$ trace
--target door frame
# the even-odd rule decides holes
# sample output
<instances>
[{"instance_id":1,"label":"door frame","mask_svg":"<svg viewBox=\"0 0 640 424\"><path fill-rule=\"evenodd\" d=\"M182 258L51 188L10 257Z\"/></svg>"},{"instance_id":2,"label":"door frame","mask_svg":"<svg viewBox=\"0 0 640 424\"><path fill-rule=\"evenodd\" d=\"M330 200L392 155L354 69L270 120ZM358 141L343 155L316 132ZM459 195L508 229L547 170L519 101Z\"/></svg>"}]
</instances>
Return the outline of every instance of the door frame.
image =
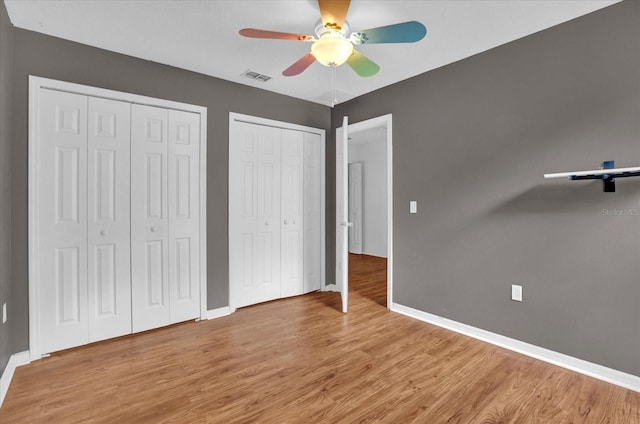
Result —
<instances>
[{"instance_id":1,"label":"door frame","mask_svg":"<svg viewBox=\"0 0 640 424\"><path fill-rule=\"evenodd\" d=\"M351 243L352 238L349 236L348 245L348 249L349 253L359 254L363 254L363 236L362 229L363 231L362 219L363 197L362 174L362 162L349 162L348 153L348 148L347 151L347 156L348 170L347 175L348 189L348 193L355 193L360 199L360 210L358 211L360 215L357 221L352 221L351 210L351 199L349 199L348 214L348 221L353 223L353 226L351 226L349 232L353 231L356 235L359 229L360 241L358 246L359 250L354 252L351 248L352 244ZM355 188L352 184L351 171L353 169L358 169L357 173L360 179L360 183L357 190L351 190Z\"/></svg>"},{"instance_id":2,"label":"door frame","mask_svg":"<svg viewBox=\"0 0 640 424\"><path fill-rule=\"evenodd\" d=\"M326 161L325 157L326 143L326 131L323 129L316 128L265 118L233 112L229 112L229 135L231 132L231 127L235 122L239 122L304 132L320 135L321 139L321 143L320 186L321 201L320 208L320 217L321 225L320 232L321 238L320 291L325 287L326 276L326 214L325 210L326 200ZM232 281L229 279L228 287L229 291L228 297L229 313L235 312L236 306L232 303L231 288ZM231 182L231 163L229 154L228 159L228 193L230 192ZM231 215L229 198L227 198L227 228L229 233L229 216ZM228 233L228 256L230 251L231 236ZM230 267L230 255L227 261ZM229 136L228 143L233 142Z\"/></svg>"},{"instance_id":3,"label":"door frame","mask_svg":"<svg viewBox=\"0 0 640 424\"><path fill-rule=\"evenodd\" d=\"M207 255L206 246L206 184L207 108L205 107L133 94L29 75L29 119L28 142L29 151L28 162L28 209L29 307L29 346L30 360L34 361L42 357L40 346L40 313L39 309L40 299L40 262L39 251L40 239L38 219L39 201L39 139L38 126L41 89L47 89L132 103L179 110L200 114L200 162L199 166L200 178L199 196L200 206L200 231L204 236L200 238L200 319L207 319L207 276L206 261Z\"/></svg>"},{"instance_id":4,"label":"door frame","mask_svg":"<svg viewBox=\"0 0 640 424\"><path fill-rule=\"evenodd\" d=\"M393 169L392 114L388 114L355 123L348 124L348 133L351 134L375 128L386 128L387 159L387 309L391 309L393 302ZM336 128L336 139L338 130L342 127ZM336 232L338 224L336 221ZM332 290L332 288L327 289Z\"/></svg>"}]
</instances>

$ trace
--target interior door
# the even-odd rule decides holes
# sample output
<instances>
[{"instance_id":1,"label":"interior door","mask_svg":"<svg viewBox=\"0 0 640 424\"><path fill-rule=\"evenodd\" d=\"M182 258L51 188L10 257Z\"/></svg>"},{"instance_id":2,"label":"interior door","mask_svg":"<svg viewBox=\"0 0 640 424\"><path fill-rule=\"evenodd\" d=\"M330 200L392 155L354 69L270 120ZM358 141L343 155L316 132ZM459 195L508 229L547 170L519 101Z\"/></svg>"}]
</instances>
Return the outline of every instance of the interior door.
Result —
<instances>
[{"instance_id":1,"label":"interior door","mask_svg":"<svg viewBox=\"0 0 640 424\"><path fill-rule=\"evenodd\" d=\"M168 113L166 109L136 104L132 105L131 150L131 232L132 288L132 328L135 333L170 324L170 312L168 274L168 253L167 182L167 165Z\"/></svg>"},{"instance_id":2,"label":"interior door","mask_svg":"<svg viewBox=\"0 0 640 424\"><path fill-rule=\"evenodd\" d=\"M88 104L88 215L88 289L89 343L131 333L130 221L130 103L99 98L89 97Z\"/></svg>"},{"instance_id":3,"label":"interior door","mask_svg":"<svg viewBox=\"0 0 640 424\"><path fill-rule=\"evenodd\" d=\"M282 130L281 195L281 219L282 223L281 240L281 297L293 296L303 294L304 286L303 282L304 274L303 266L304 262L304 220L303 209L304 205L303 174L304 135L301 131Z\"/></svg>"},{"instance_id":4,"label":"interior door","mask_svg":"<svg viewBox=\"0 0 640 424\"><path fill-rule=\"evenodd\" d=\"M172 323L198 318L200 314L200 241L199 166L200 136L200 114L174 110L169 110L168 134L168 209L169 229L168 238L170 313Z\"/></svg>"},{"instance_id":5,"label":"interior door","mask_svg":"<svg viewBox=\"0 0 640 424\"><path fill-rule=\"evenodd\" d=\"M349 187L348 192L349 212L349 220L352 224L349 228L349 252L357 254L362 254L363 250L362 219L362 163L350 163L348 166L348 181Z\"/></svg>"},{"instance_id":6,"label":"interior door","mask_svg":"<svg viewBox=\"0 0 640 424\"><path fill-rule=\"evenodd\" d=\"M345 314L348 309L348 229L350 224L348 220L348 159L347 155L348 141L348 117L344 116L342 128L337 128L336 159L336 286L341 294L342 306L342 310Z\"/></svg>"},{"instance_id":7,"label":"interior door","mask_svg":"<svg viewBox=\"0 0 640 424\"><path fill-rule=\"evenodd\" d=\"M38 218L40 234L39 254L40 260L40 317L41 353L47 353L88 343L87 279L87 96L44 89L40 91L40 101L38 125L39 143L39 203Z\"/></svg>"}]
</instances>

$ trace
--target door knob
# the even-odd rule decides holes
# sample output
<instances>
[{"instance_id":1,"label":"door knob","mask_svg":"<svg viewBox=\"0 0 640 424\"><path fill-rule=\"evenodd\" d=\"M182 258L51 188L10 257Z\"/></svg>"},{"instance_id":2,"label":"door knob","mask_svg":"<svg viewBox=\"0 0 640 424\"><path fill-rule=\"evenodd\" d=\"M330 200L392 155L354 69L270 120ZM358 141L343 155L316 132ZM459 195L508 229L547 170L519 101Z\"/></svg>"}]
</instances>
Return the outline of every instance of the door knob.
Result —
<instances>
[{"instance_id":1,"label":"door knob","mask_svg":"<svg viewBox=\"0 0 640 424\"><path fill-rule=\"evenodd\" d=\"M157 231L157 227L153 226L150 228L151 233L152 232L156 232Z\"/></svg>"},{"instance_id":2,"label":"door knob","mask_svg":"<svg viewBox=\"0 0 640 424\"><path fill-rule=\"evenodd\" d=\"M108 234L106 230L101 230L100 233L101 236L106 236Z\"/></svg>"},{"instance_id":3,"label":"door knob","mask_svg":"<svg viewBox=\"0 0 640 424\"><path fill-rule=\"evenodd\" d=\"M265 221L265 226L269 226L269 221Z\"/></svg>"},{"instance_id":4,"label":"door knob","mask_svg":"<svg viewBox=\"0 0 640 424\"><path fill-rule=\"evenodd\" d=\"M285 219L284 222L285 225L288 225L288 220Z\"/></svg>"}]
</instances>

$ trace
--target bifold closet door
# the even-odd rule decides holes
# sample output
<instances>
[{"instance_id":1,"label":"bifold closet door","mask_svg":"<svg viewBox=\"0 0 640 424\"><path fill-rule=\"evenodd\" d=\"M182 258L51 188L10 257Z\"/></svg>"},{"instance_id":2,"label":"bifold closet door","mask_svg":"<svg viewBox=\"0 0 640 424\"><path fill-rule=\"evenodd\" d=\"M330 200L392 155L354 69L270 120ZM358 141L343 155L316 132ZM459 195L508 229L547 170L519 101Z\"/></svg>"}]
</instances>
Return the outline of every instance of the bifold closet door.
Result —
<instances>
[{"instance_id":1,"label":"bifold closet door","mask_svg":"<svg viewBox=\"0 0 640 424\"><path fill-rule=\"evenodd\" d=\"M132 331L137 332L200 317L200 223L199 183L200 118L198 114L140 105L132 105L131 207L132 309Z\"/></svg>"},{"instance_id":2,"label":"bifold closet door","mask_svg":"<svg viewBox=\"0 0 640 424\"><path fill-rule=\"evenodd\" d=\"M170 312L172 323L196 318L200 316L200 233L199 175L200 127L200 114L173 110L169 110L168 129L169 133L168 158L168 205L169 227L168 241L169 263Z\"/></svg>"},{"instance_id":3,"label":"bifold closet door","mask_svg":"<svg viewBox=\"0 0 640 424\"><path fill-rule=\"evenodd\" d=\"M169 286L168 281L168 212L167 207L168 161L168 111L161 108L132 104L131 149L131 227L132 323L133 333L170 324Z\"/></svg>"},{"instance_id":4,"label":"bifold closet door","mask_svg":"<svg viewBox=\"0 0 640 424\"><path fill-rule=\"evenodd\" d=\"M39 145L38 165L39 169L39 215L40 253L39 281L41 352L47 353L88 343L89 322L87 311L87 111L87 96L42 89L40 95L38 127Z\"/></svg>"},{"instance_id":5,"label":"bifold closet door","mask_svg":"<svg viewBox=\"0 0 640 424\"><path fill-rule=\"evenodd\" d=\"M322 247L322 224L321 220L322 214L322 199L321 194L322 183L321 179L322 173L322 142L320 134L304 133L304 219L304 258L303 262L304 276L304 293L321 289L321 283Z\"/></svg>"},{"instance_id":6,"label":"bifold closet door","mask_svg":"<svg viewBox=\"0 0 640 424\"><path fill-rule=\"evenodd\" d=\"M281 235L280 196L281 129L240 122L234 122L230 129L230 168L229 211L234 215L229 217L230 275L231 286L230 291L232 307L236 308L279 298L281 294L280 273L280 239Z\"/></svg>"},{"instance_id":7,"label":"bifold closet door","mask_svg":"<svg viewBox=\"0 0 640 424\"><path fill-rule=\"evenodd\" d=\"M89 343L131 333L130 216L130 104L125 102L88 97L88 173L87 177L88 187L88 291Z\"/></svg>"},{"instance_id":8,"label":"bifold closet door","mask_svg":"<svg viewBox=\"0 0 640 424\"><path fill-rule=\"evenodd\" d=\"M304 216L303 212L304 202L304 170L303 166L304 152L304 132L289 130L282 130L281 181L281 270L282 274L281 297L293 296L302 294L304 289L303 281L304 277Z\"/></svg>"},{"instance_id":9,"label":"bifold closet door","mask_svg":"<svg viewBox=\"0 0 640 424\"><path fill-rule=\"evenodd\" d=\"M127 103L50 90L41 90L38 129L39 145L39 174L40 288L40 308L41 352L47 353L117 336L131 333L129 247L129 128L130 107Z\"/></svg>"}]
</instances>

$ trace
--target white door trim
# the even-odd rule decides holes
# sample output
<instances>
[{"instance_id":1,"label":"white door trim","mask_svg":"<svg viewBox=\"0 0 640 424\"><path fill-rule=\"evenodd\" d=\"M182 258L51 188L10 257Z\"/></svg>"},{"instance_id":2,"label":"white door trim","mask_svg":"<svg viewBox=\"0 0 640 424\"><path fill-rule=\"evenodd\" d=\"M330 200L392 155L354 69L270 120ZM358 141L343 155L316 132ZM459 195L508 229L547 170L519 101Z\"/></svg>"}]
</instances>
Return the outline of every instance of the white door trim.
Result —
<instances>
[{"instance_id":1,"label":"white door trim","mask_svg":"<svg viewBox=\"0 0 640 424\"><path fill-rule=\"evenodd\" d=\"M373 118L348 125L348 132L351 134L361 131L382 127L386 128L387 162L387 257L387 308L391 310L393 303L393 208L393 167L392 118L392 114L389 114Z\"/></svg>"},{"instance_id":2,"label":"white door trim","mask_svg":"<svg viewBox=\"0 0 640 424\"><path fill-rule=\"evenodd\" d=\"M320 288L324 288L326 280L325 276L326 272L326 245L325 202L326 178L325 173L326 163L325 159L326 131L321 129L295 124L264 118L233 112L229 112L229 129L236 122L241 122L284 129L299 131L320 135L321 139L321 171L320 182L321 186L320 190L321 194L321 214L320 218L321 222L321 267ZM235 311L236 307L231 301L231 282L229 279L229 307L231 312ZM228 182L228 190L231 190L231 182L229 177ZM231 236L228 233L228 243L230 243ZM229 173L232 166L229 162ZM227 198L227 200L228 206L230 203Z\"/></svg>"},{"instance_id":3,"label":"white door trim","mask_svg":"<svg viewBox=\"0 0 640 424\"><path fill-rule=\"evenodd\" d=\"M186 111L200 114L200 130L201 134L200 151L200 188L199 192L200 206L200 228L201 234L206 234L206 182L207 108L199 106L116 91L34 76L29 75L29 132L28 137L29 153L28 162L29 172L28 193L29 207L28 205L29 274L29 344L30 360L41 359L39 323L40 319L39 307L40 297L39 288L40 278L39 271L40 267L39 248L40 243L38 221L39 198L38 127L39 94L42 89L48 89L139 104ZM207 319L207 298L206 237L201 237L200 244L200 253L201 257L200 268L200 319Z\"/></svg>"}]
</instances>

